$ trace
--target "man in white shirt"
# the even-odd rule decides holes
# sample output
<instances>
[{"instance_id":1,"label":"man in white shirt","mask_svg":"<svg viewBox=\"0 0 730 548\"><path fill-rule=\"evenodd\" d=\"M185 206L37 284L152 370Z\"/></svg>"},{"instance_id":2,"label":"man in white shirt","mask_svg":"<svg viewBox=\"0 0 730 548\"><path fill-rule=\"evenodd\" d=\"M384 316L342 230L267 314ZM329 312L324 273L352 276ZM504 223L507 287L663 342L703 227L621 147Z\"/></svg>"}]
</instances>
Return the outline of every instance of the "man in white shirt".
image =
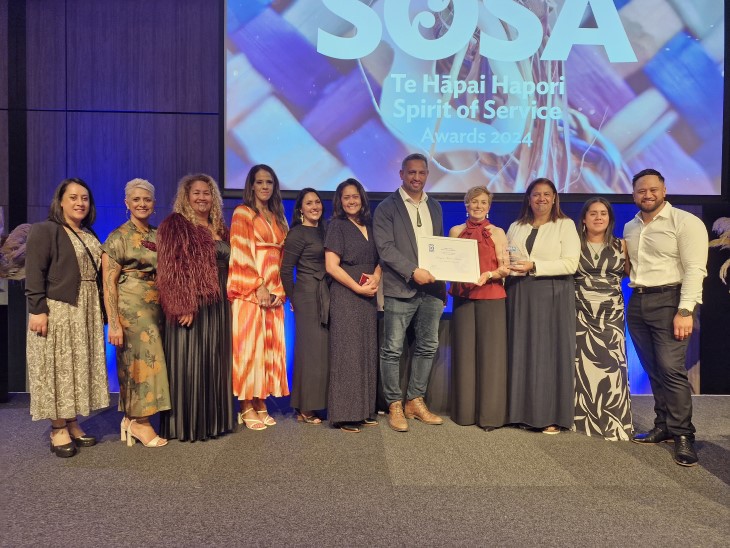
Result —
<instances>
[{"instance_id":1,"label":"man in white shirt","mask_svg":"<svg viewBox=\"0 0 730 548\"><path fill-rule=\"evenodd\" d=\"M389 408L389 426L398 432L408 431L408 418L415 418L432 425L442 424L443 419L429 411L424 400L433 361L439 345L438 329L446 295L444 282L438 282L429 271L418 267L418 235L443 236L443 216L440 204L424 192L428 174L428 161L422 154L411 154L403 160L400 172L401 186L382 201L375 211L373 219L373 234L383 272L384 314L384 335L380 350L380 368L383 396ZM399 375L400 361L407 329L412 322L414 328L415 344L404 408Z\"/></svg>"},{"instance_id":2,"label":"man in white shirt","mask_svg":"<svg viewBox=\"0 0 730 548\"><path fill-rule=\"evenodd\" d=\"M707 274L708 234L703 222L692 214L672 207L670 203L665 201L666 189L663 176L655 169L646 169L633 176L633 198L640 211L623 229L630 261L630 285L633 289L627 311L627 325L642 365L649 377L655 401L655 427L648 432L636 434L632 440L637 443L649 444L674 441L674 461L683 466L693 466L699 461L693 446L695 429L692 423L692 407L691 392L685 365L686 351L693 327L693 318L696 306L702 302L702 283Z\"/></svg>"}]
</instances>

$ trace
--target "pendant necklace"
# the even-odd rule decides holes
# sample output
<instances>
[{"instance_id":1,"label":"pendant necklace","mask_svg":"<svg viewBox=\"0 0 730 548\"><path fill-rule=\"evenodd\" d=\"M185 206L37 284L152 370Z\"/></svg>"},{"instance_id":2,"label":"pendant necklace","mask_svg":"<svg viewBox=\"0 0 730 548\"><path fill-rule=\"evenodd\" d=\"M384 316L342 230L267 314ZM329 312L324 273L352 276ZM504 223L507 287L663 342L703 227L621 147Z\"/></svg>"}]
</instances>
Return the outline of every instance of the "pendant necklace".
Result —
<instances>
[{"instance_id":1,"label":"pendant necklace","mask_svg":"<svg viewBox=\"0 0 730 548\"><path fill-rule=\"evenodd\" d=\"M599 259L599 252L594 249L590 242L586 241L590 249L593 253L593 257L595 261ZM603 242L599 247L599 251L601 251L604 246Z\"/></svg>"}]
</instances>

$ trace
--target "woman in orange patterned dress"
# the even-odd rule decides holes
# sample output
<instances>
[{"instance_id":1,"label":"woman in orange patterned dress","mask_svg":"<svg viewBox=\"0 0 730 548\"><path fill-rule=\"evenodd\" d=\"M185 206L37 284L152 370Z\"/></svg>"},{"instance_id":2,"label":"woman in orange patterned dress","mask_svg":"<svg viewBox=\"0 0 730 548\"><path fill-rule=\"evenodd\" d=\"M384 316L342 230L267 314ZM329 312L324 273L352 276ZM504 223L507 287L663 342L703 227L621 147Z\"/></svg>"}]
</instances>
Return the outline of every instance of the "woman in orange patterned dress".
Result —
<instances>
[{"instance_id":1,"label":"woman in orange patterned dress","mask_svg":"<svg viewBox=\"0 0 730 548\"><path fill-rule=\"evenodd\" d=\"M231 253L227 292L233 310L233 391L240 401L239 423L253 430L262 430L277 423L268 413L265 400L269 396L280 397L289 395L286 367L283 306L285 295L280 276L283 243L288 229L276 174L271 167L262 164L252 167L247 176L243 194L243 205L238 206L234 212L231 229Z\"/></svg>"}]
</instances>

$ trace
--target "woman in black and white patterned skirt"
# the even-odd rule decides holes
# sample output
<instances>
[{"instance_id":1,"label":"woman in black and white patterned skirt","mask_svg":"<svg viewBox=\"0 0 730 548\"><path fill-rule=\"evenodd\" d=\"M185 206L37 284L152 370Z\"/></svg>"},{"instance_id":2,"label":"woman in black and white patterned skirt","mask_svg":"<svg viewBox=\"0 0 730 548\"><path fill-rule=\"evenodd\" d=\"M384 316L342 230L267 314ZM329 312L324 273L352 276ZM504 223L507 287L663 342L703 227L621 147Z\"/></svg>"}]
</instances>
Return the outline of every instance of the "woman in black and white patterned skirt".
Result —
<instances>
[{"instance_id":1,"label":"woman in black and white patterned skirt","mask_svg":"<svg viewBox=\"0 0 730 548\"><path fill-rule=\"evenodd\" d=\"M629 440L633 429L629 393L625 345L624 303L620 284L626 267L624 242L613 235L615 220L611 204L602 197L593 197L585 203L580 214L581 257L575 277L577 324L576 346L575 413L574 429L590 436L601 436L609 440Z\"/></svg>"}]
</instances>

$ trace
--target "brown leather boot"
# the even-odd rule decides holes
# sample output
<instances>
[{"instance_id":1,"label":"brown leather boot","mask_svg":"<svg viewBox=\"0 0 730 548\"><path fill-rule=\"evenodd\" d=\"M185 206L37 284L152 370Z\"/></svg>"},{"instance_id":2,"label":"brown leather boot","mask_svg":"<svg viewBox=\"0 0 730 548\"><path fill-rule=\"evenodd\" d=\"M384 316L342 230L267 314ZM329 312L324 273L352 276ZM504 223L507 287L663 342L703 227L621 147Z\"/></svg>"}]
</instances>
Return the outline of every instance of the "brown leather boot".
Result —
<instances>
[{"instance_id":1,"label":"brown leather boot","mask_svg":"<svg viewBox=\"0 0 730 548\"><path fill-rule=\"evenodd\" d=\"M408 423L404 415L402 402L398 401L390 404L388 422L389 426L395 431L402 432L409 431Z\"/></svg>"},{"instance_id":2,"label":"brown leather boot","mask_svg":"<svg viewBox=\"0 0 730 548\"><path fill-rule=\"evenodd\" d=\"M439 425L443 423L443 419L428 410L428 409L422 396L406 402L404 413L406 418L409 419L415 418L429 425Z\"/></svg>"}]
</instances>

